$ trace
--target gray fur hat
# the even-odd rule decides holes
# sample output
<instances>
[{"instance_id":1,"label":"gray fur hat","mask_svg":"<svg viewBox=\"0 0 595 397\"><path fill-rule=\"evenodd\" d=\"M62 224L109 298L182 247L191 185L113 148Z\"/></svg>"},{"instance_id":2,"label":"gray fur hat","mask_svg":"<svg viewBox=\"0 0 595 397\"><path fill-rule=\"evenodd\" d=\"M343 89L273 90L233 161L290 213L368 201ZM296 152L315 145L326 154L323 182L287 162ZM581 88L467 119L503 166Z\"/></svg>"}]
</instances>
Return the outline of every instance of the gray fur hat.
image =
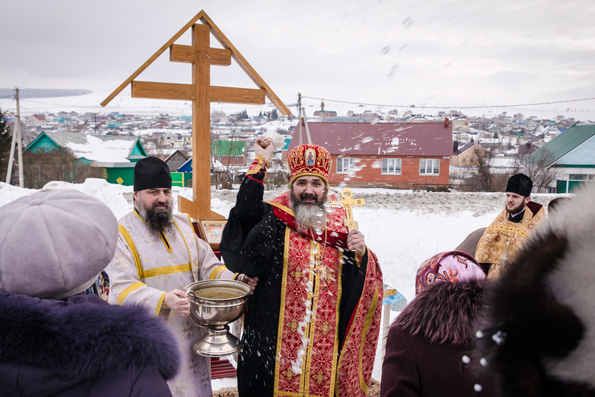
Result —
<instances>
[{"instance_id":1,"label":"gray fur hat","mask_svg":"<svg viewBox=\"0 0 595 397\"><path fill-rule=\"evenodd\" d=\"M39 192L18 199L0 208L0 288L8 292L25 294L36 297L60 299L77 294L90 287L114 256L118 234L118 226L116 218L108 207L96 199L78 191L70 190Z\"/></svg>"}]
</instances>

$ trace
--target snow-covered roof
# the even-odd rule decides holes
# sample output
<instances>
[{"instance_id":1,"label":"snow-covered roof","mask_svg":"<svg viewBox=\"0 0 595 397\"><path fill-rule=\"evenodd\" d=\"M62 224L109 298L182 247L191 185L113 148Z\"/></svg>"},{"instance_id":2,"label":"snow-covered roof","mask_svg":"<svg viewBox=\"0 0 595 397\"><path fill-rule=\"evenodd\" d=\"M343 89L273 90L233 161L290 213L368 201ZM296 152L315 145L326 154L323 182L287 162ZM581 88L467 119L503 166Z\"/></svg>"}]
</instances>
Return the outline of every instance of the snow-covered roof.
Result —
<instances>
[{"instance_id":1,"label":"snow-covered roof","mask_svg":"<svg viewBox=\"0 0 595 397\"><path fill-rule=\"evenodd\" d=\"M112 162L127 162L130 154L136 142L137 137L113 137L114 139L101 139L106 137L104 136L81 135L86 138L86 142L83 143L69 142L65 145L74 153L77 158L83 157L91 161Z\"/></svg>"},{"instance_id":2,"label":"snow-covered roof","mask_svg":"<svg viewBox=\"0 0 595 397\"><path fill-rule=\"evenodd\" d=\"M133 136L118 136L96 135L62 132L46 132L44 133L57 144L70 150L76 158L84 158L91 161L109 163L117 163L130 162L130 157L138 138Z\"/></svg>"}]
</instances>

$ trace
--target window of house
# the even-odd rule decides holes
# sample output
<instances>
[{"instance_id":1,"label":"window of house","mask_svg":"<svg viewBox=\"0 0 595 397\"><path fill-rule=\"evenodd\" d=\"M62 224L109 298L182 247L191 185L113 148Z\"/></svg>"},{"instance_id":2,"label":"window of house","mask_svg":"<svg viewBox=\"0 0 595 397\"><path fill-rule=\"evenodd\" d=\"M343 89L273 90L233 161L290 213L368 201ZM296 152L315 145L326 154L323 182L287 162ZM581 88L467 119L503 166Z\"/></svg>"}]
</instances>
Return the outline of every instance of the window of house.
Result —
<instances>
[{"instance_id":1,"label":"window of house","mask_svg":"<svg viewBox=\"0 0 595 397\"><path fill-rule=\"evenodd\" d=\"M569 180L585 180L583 181L591 180L595 180L595 175L591 174L569 174Z\"/></svg>"},{"instance_id":2,"label":"window of house","mask_svg":"<svg viewBox=\"0 0 595 397\"><path fill-rule=\"evenodd\" d=\"M338 158L337 159L337 173L341 174L348 173L355 170L356 164L356 158L340 157Z\"/></svg>"},{"instance_id":3,"label":"window of house","mask_svg":"<svg viewBox=\"0 0 595 397\"><path fill-rule=\"evenodd\" d=\"M420 175L439 175L439 168L440 160L438 159L420 159Z\"/></svg>"},{"instance_id":4,"label":"window of house","mask_svg":"<svg viewBox=\"0 0 595 397\"><path fill-rule=\"evenodd\" d=\"M386 158L382 159L382 169L381 173L383 174L387 174L400 175L401 173L401 159L399 158Z\"/></svg>"}]
</instances>

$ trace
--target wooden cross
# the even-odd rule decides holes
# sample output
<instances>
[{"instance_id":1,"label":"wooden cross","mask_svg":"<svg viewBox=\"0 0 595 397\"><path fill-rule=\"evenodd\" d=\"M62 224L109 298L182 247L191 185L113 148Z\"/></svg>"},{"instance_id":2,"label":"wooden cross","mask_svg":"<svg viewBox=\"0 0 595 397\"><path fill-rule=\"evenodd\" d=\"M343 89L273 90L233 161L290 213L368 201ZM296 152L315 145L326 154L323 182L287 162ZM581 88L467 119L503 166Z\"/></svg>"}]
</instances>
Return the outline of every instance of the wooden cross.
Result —
<instances>
[{"instance_id":1,"label":"wooden cross","mask_svg":"<svg viewBox=\"0 0 595 397\"><path fill-rule=\"evenodd\" d=\"M218 218L224 217L210 210L210 168L210 102L218 102L252 104L265 104L265 95L283 115L291 115L289 110L213 22L202 10L110 95L100 105L105 106L130 83L132 88L132 97L192 101L192 178L193 196L191 201L179 196L179 210L189 214L193 219ZM170 61L188 63L192 64L192 84L181 84L133 81L143 71L168 48L170 49ZM254 89L210 86L210 65L230 66L232 57L259 88ZM173 44L191 27L192 29L192 46ZM224 48L210 48L210 34L212 34ZM199 19L203 24L195 24Z\"/></svg>"},{"instance_id":2,"label":"wooden cross","mask_svg":"<svg viewBox=\"0 0 595 397\"><path fill-rule=\"evenodd\" d=\"M348 231L358 228L358 224L353 219L352 206L361 206L365 205L365 199L352 199L353 193L349 188L344 188L340 195L343 200L339 200L338 202L334 202L331 204L339 204L345 208L346 213L346 217L343 224L347 227Z\"/></svg>"}]
</instances>

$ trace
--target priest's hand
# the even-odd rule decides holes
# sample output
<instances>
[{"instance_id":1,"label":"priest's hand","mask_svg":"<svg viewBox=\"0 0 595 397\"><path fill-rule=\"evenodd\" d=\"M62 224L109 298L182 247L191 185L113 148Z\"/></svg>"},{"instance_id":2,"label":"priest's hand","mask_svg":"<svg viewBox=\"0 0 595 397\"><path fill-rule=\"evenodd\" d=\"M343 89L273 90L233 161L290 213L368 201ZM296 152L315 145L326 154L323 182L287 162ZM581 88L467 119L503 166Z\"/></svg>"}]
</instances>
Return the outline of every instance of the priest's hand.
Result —
<instances>
[{"instance_id":1,"label":"priest's hand","mask_svg":"<svg viewBox=\"0 0 595 397\"><path fill-rule=\"evenodd\" d=\"M250 277L244 274L240 274L238 277L238 281L239 281L243 282L250 286L250 291L249 295L252 295L258 282L259 278L257 276L253 277Z\"/></svg>"},{"instance_id":2,"label":"priest's hand","mask_svg":"<svg viewBox=\"0 0 595 397\"><path fill-rule=\"evenodd\" d=\"M253 148L256 155L260 155L262 157L267 161L270 161L274 151L274 146L271 139L263 136L260 136L256 138Z\"/></svg>"},{"instance_id":3,"label":"priest's hand","mask_svg":"<svg viewBox=\"0 0 595 397\"><path fill-rule=\"evenodd\" d=\"M166 294L164 302L165 307L176 312L181 315L185 317L190 314L190 303L186 292L178 289L174 289Z\"/></svg>"},{"instance_id":4,"label":"priest's hand","mask_svg":"<svg viewBox=\"0 0 595 397\"><path fill-rule=\"evenodd\" d=\"M348 250L352 251L358 255L362 255L365 251L365 246L364 235L360 231L356 229L349 230L347 241L347 246Z\"/></svg>"}]
</instances>

